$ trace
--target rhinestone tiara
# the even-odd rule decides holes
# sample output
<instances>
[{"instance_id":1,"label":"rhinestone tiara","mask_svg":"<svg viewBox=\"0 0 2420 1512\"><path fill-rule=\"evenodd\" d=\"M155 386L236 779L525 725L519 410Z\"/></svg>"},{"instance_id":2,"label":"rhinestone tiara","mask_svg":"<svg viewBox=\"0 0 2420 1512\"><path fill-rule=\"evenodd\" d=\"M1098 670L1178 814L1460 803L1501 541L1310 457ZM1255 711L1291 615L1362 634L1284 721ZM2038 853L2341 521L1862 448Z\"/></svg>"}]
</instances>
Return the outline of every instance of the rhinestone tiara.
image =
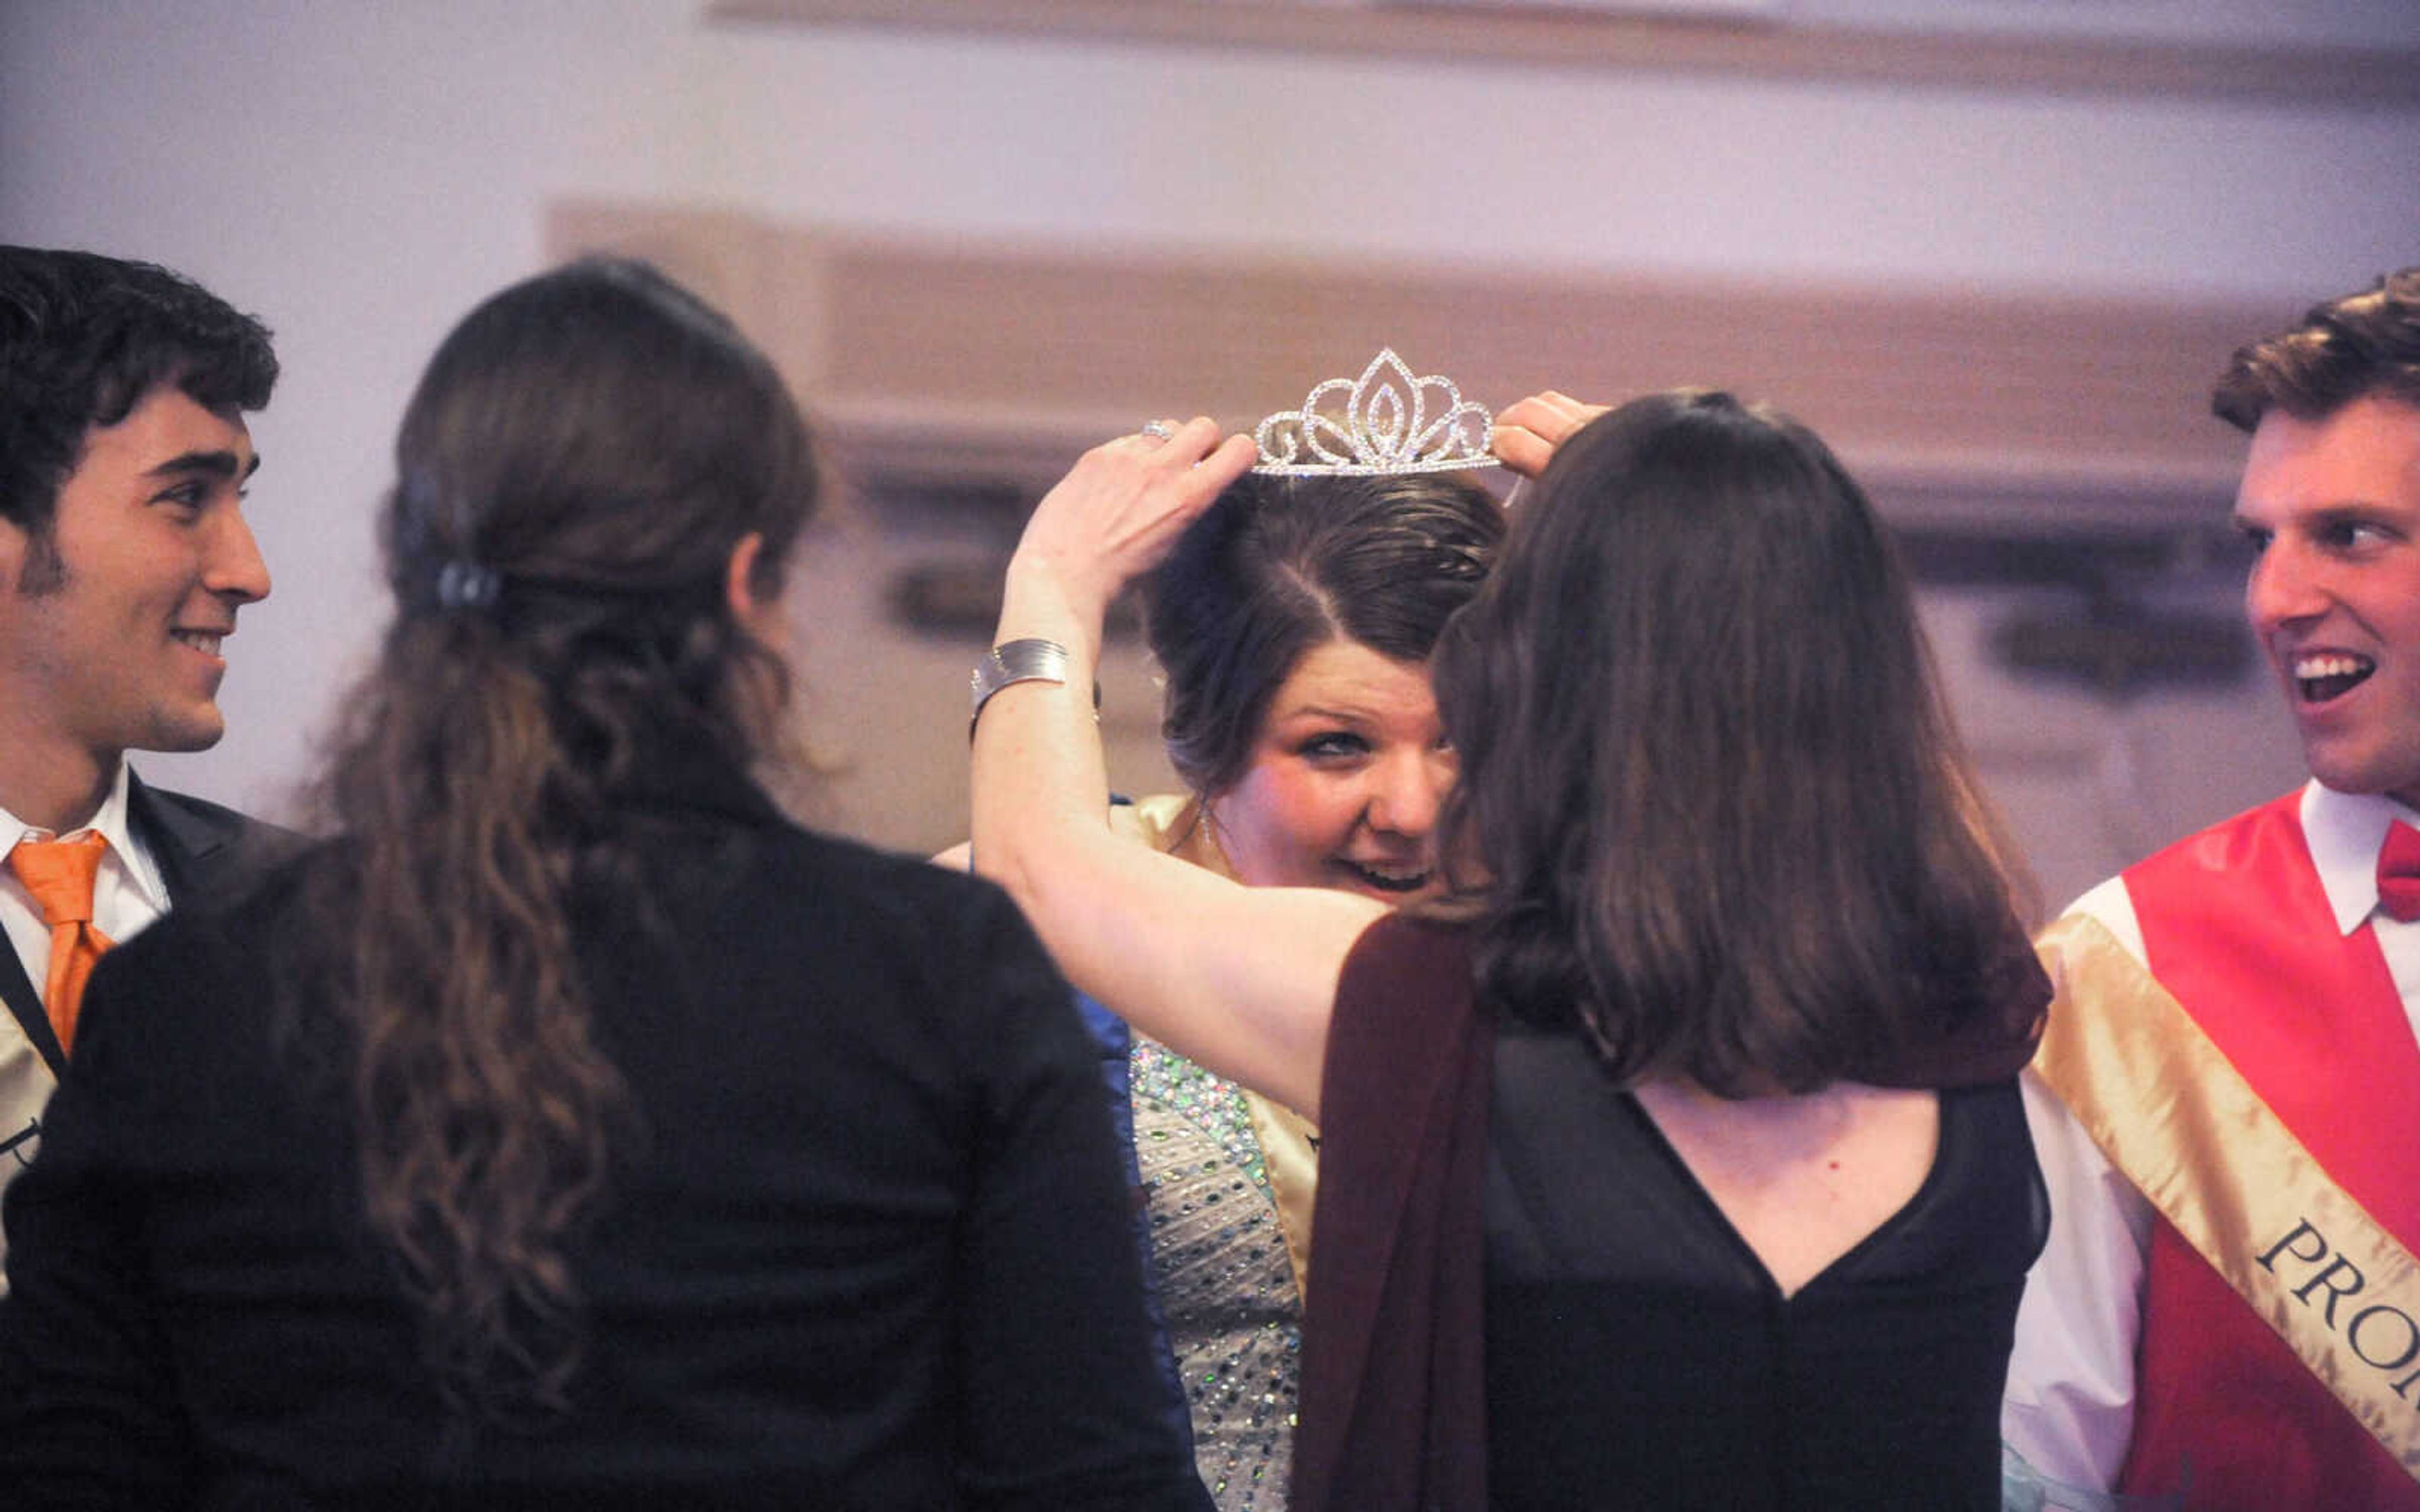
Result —
<instances>
[{"instance_id":1,"label":"rhinestone tiara","mask_svg":"<svg viewBox=\"0 0 2420 1512\"><path fill-rule=\"evenodd\" d=\"M1331 378L1311 388L1301 409L1268 414L1254 431L1260 459L1251 471L1263 474L1360 476L1464 470L1502 465L1490 452L1493 414L1480 404L1463 400L1455 385L1441 376L1417 377L1391 348L1382 348L1357 379ZM1341 411L1335 407L1338 394L1345 395ZM1431 418L1432 401L1439 410Z\"/></svg>"}]
</instances>

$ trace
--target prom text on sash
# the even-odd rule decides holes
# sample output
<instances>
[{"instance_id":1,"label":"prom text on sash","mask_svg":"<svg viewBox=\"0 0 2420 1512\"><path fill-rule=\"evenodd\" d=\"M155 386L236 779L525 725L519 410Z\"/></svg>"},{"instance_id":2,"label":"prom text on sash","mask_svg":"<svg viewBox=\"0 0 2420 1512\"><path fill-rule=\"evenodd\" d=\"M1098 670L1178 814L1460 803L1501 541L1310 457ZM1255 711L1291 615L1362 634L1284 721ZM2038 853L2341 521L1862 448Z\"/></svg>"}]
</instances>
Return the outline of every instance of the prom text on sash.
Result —
<instances>
[{"instance_id":1,"label":"prom text on sash","mask_svg":"<svg viewBox=\"0 0 2420 1512\"><path fill-rule=\"evenodd\" d=\"M2257 1258L2260 1266L2287 1283L2293 1297L2306 1307L2319 1307L2327 1330L2339 1334L2354 1357L2369 1368L2390 1376L2420 1363L2420 1325L2410 1311L2383 1301L2370 1301L2338 1319L2338 1306L2364 1293L2368 1281L2357 1265L2341 1256L2317 1226L2305 1217ZM2395 1395L2410 1402L2420 1377L2418 1368L2389 1384ZM2280 1272L2281 1260L2289 1268Z\"/></svg>"}]
</instances>

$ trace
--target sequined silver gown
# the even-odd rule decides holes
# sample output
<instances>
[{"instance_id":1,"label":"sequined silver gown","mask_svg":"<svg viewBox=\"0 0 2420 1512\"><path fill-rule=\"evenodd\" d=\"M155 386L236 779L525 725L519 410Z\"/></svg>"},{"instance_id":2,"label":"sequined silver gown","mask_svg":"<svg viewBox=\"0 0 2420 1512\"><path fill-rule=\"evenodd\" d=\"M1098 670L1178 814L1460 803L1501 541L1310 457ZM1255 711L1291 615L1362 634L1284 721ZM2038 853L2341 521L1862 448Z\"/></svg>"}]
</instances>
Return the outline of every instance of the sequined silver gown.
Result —
<instances>
[{"instance_id":1,"label":"sequined silver gown","mask_svg":"<svg viewBox=\"0 0 2420 1512\"><path fill-rule=\"evenodd\" d=\"M1316 1135L1307 1119L1218 1077L1138 1032L1129 1059L1135 1137L1152 1241L1155 1281L1191 1414L1198 1471L1221 1512L1269 1512L1285 1506L1295 1420L1303 1278L1309 1270L1316 1176ZM1194 798L1167 795L1141 798L1123 811L1145 844L1232 879L1235 875Z\"/></svg>"},{"instance_id":2,"label":"sequined silver gown","mask_svg":"<svg viewBox=\"0 0 2420 1512\"><path fill-rule=\"evenodd\" d=\"M1135 1136L1145 1192L1156 1282L1173 1351L1190 1408L1199 1473L1221 1512L1262 1512L1284 1506L1295 1412L1301 1308L1295 1272L1246 1095L1237 1088L1138 1034L1131 1057Z\"/></svg>"}]
</instances>

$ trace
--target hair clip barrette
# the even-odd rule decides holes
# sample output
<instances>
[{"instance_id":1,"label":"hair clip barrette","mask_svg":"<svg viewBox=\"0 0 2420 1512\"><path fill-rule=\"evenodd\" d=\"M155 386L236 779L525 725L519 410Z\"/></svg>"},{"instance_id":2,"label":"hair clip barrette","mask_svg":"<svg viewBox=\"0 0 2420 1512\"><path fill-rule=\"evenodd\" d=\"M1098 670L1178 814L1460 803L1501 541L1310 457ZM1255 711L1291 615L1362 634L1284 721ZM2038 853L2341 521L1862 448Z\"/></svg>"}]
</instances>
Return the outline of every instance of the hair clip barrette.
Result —
<instances>
[{"instance_id":1,"label":"hair clip barrette","mask_svg":"<svg viewBox=\"0 0 2420 1512\"><path fill-rule=\"evenodd\" d=\"M434 580L434 600L441 609L452 611L484 611L493 607L501 594L502 579L495 569L468 559L452 559L441 564Z\"/></svg>"}]
</instances>

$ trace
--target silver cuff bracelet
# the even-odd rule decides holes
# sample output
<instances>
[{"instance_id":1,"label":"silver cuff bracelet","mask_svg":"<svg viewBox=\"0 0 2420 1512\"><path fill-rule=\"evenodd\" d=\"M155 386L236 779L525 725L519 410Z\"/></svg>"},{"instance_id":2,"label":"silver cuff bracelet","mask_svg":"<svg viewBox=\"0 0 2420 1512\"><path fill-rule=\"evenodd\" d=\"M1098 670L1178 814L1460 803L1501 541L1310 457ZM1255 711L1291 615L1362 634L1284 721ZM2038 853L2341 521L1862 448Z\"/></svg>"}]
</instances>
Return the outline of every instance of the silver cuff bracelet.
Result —
<instances>
[{"instance_id":1,"label":"silver cuff bracelet","mask_svg":"<svg viewBox=\"0 0 2420 1512\"><path fill-rule=\"evenodd\" d=\"M986 701L1001 689L1019 682L1041 681L1063 686L1068 680L1070 654L1063 644L1044 639L1019 639L997 645L974 665L970 676L970 738ZM1094 689L1094 704L1097 713L1100 696L1097 682Z\"/></svg>"}]
</instances>

